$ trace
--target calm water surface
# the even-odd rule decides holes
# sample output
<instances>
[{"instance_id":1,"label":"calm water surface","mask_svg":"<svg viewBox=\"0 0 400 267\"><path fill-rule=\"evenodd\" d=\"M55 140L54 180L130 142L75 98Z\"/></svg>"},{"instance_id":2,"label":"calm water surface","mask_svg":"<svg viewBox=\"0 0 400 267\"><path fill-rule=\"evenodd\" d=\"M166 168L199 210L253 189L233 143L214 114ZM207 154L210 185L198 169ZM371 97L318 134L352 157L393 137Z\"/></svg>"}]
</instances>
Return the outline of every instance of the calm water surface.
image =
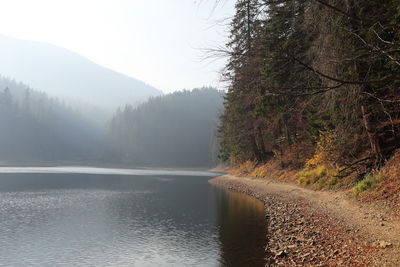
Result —
<instances>
[{"instance_id":1,"label":"calm water surface","mask_svg":"<svg viewBox=\"0 0 400 267\"><path fill-rule=\"evenodd\" d=\"M243 195L218 189L208 184L207 180L217 174L204 172L133 170L69 167L61 168L0 168L0 266L264 266L264 247L266 233L263 203Z\"/></svg>"}]
</instances>

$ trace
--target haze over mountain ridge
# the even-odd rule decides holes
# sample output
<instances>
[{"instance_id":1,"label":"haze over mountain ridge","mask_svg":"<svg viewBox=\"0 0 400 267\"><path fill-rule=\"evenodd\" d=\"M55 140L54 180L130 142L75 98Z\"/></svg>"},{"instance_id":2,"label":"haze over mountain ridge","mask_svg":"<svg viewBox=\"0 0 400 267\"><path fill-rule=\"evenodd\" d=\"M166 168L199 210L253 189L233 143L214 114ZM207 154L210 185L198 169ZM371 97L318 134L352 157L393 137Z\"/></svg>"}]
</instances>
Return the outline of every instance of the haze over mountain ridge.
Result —
<instances>
[{"instance_id":1,"label":"haze over mountain ridge","mask_svg":"<svg viewBox=\"0 0 400 267\"><path fill-rule=\"evenodd\" d=\"M99 65L72 51L46 43L31 41L26 41L0 35L0 74L22 82L29 85L33 88L45 92L49 95L101 107L111 110L117 107L127 104L137 104L142 102L153 96L162 95L161 91L141 81Z\"/></svg>"}]
</instances>

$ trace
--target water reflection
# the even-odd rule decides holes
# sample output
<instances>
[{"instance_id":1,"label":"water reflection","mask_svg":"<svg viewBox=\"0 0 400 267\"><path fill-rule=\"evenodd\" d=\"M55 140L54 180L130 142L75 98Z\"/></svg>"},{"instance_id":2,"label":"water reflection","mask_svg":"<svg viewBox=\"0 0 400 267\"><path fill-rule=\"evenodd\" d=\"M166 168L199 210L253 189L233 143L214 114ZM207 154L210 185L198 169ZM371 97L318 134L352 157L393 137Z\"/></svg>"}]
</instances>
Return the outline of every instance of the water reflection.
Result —
<instances>
[{"instance_id":1,"label":"water reflection","mask_svg":"<svg viewBox=\"0 0 400 267\"><path fill-rule=\"evenodd\" d=\"M256 266L264 256L259 253L263 246L264 228L258 225L264 225L264 212L261 203L239 194L222 191L209 185L206 176L160 175L149 175L143 176L82 174L22 173L1 173L0 181L0 265L11 266L199 266L244 266L251 262L251 266Z\"/></svg>"},{"instance_id":2,"label":"water reflection","mask_svg":"<svg viewBox=\"0 0 400 267\"><path fill-rule=\"evenodd\" d=\"M217 195L217 201L219 238L221 245L221 254L222 264L226 266L265 266L265 254L264 247L266 243L267 228L267 221L265 217L265 211L263 203L260 201L240 193L224 190L219 190L214 193Z\"/></svg>"}]
</instances>

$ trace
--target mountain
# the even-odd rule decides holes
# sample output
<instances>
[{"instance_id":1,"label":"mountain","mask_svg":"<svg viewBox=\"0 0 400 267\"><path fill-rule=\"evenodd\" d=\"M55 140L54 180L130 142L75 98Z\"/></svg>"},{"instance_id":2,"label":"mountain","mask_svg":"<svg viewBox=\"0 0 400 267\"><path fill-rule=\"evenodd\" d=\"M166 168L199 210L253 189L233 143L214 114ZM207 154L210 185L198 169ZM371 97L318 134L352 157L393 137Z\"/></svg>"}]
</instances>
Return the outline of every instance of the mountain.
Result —
<instances>
[{"instance_id":1,"label":"mountain","mask_svg":"<svg viewBox=\"0 0 400 267\"><path fill-rule=\"evenodd\" d=\"M20 40L0 35L0 74L24 82L32 87L43 91L51 96L55 96L82 103L104 108L111 109L128 103L133 104L137 104L146 100L150 97L161 95L161 91L143 82L93 63L93 62L71 51L52 45L45 43L30 41Z\"/></svg>"}]
</instances>

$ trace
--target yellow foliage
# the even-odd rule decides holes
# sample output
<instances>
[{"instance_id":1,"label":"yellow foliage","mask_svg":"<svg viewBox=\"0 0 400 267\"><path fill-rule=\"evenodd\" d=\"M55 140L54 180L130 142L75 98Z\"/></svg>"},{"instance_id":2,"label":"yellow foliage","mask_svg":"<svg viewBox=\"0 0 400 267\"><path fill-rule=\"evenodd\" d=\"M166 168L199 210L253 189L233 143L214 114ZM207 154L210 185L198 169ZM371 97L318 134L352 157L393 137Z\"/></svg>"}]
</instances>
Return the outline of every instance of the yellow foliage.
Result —
<instances>
[{"instance_id":1,"label":"yellow foliage","mask_svg":"<svg viewBox=\"0 0 400 267\"><path fill-rule=\"evenodd\" d=\"M316 149L314 154L312 158L308 159L305 164L305 168L298 173L298 183L302 186L309 186L315 189L330 189L338 185L340 182L339 178L337 177L338 173L338 167L328 167L329 160L331 151L335 144L334 133L331 131L320 131L319 135L319 139L316 145Z\"/></svg>"},{"instance_id":2,"label":"yellow foliage","mask_svg":"<svg viewBox=\"0 0 400 267\"><path fill-rule=\"evenodd\" d=\"M330 189L336 186L340 181L338 177L337 179L338 170L329 168L325 165L319 165L314 168L306 168L298 173L298 181L299 185L304 186L309 186L315 189Z\"/></svg>"},{"instance_id":3,"label":"yellow foliage","mask_svg":"<svg viewBox=\"0 0 400 267\"><path fill-rule=\"evenodd\" d=\"M335 141L333 132L329 131L320 131L318 143L317 141L316 146L316 150L314 155L311 159L307 160L305 164L306 168L314 167L318 165L325 164L329 158L328 151L331 151Z\"/></svg>"}]
</instances>

